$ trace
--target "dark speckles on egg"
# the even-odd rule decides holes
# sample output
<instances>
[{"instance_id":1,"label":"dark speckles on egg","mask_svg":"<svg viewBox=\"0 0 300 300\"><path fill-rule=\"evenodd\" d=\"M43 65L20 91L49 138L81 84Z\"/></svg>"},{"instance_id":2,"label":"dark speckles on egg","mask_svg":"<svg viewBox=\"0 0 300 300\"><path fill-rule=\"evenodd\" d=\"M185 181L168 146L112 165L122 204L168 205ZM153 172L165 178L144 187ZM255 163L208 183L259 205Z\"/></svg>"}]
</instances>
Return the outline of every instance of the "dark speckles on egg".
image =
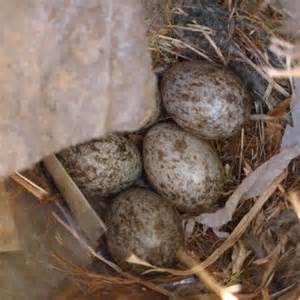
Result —
<instances>
[{"instance_id":1,"label":"dark speckles on egg","mask_svg":"<svg viewBox=\"0 0 300 300\"><path fill-rule=\"evenodd\" d=\"M107 228L108 226L107 239L108 247L113 258L123 269L136 272L142 271L144 269L139 266L127 263L125 260L131 254L135 254L140 258L148 262L156 265L165 267L172 266L176 259L176 252L183 243L183 234L180 220L174 208L165 201L162 200L160 196L148 190L140 188L134 188L122 193L114 200L107 216Z\"/></svg>"},{"instance_id":2,"label":"dark speckles on egg","mask_svg":"<svg viewBox=\"0 0 300 300\"><path fill-rule=\"evenodd\" d=\"M85 195L92 198L99 196L106 196L114 194L130 186L141 175L142 167L141 156L135 145L123 136L115 135L110 135L105 138L74 146L62 151L57 156L75 182Z\"/></svg>"},{"instance_id":3,"label":"dark speckles on egg","mask_svg":"<svg viewBox=\"0 0 300 300\"><path fill-rule=\"evenodd\" d=\"M145 172L149 181L156 191L178 207L182 212L195 213L202 211L210 211L214 205L219 196L223 186L223 168L219 159L210 145L206 142L184 131L175 124L169 123L160 123L151 128L144 138L144 151L143 155ZM163 153L164 161L160 160L161 152Z\"/></svg>"},{"instance_id":4,"label":"dark speckles on egg","mask_svg":"<svg viewBox=\"0 0 300 300\"><path fill-rule=\"evenodd\" d=\"M180 153L184 153L185 149L186 151L187 146L185 140L183 139L179 140L179 139L175 141L174 146L174 150L180 152Z\"/></svg>"},{"instance_id":5,"label":"dark speckles on egg","mask_svg":"<svg viewBox=\"0 0 300 300\"><path fill-rule=\"evenodd\" d=\"M230 71L210 64L206 62L192 61L194 62L181 62L176 64L164 74L162 82L162 96L164 107L178 125L206 139L221 139L230 137L239 131L249 112L249 96L245 88L237 76Z\"/></svg>"}]
</instances>

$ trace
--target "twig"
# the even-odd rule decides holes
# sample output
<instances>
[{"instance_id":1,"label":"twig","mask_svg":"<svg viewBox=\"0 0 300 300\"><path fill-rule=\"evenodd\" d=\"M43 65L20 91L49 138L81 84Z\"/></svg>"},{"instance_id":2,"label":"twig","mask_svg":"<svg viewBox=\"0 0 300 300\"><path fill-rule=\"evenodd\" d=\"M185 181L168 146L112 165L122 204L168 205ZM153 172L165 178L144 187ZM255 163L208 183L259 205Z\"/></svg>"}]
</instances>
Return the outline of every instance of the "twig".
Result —
<instances>
[{"instance_id":1,"label":"twig","mask_svg":"<svg viewBox=\"0 0 300 300\"><path fill-rule=\"evenodd\" d=\"M48 192L21 174L17 172L16 173L10 176L13 180L19 184L25 189L32 194L38 199L41 201L42 201L49 197L50 196Z\"/></svg>"},{"instance_id":2,"label":"twig","mask_svg":"<svg viewBox=\"0 0 300 300\"><path fill-rule=\"evenodd\" d=\"M262 291L262 299L265 300L270 300L271 299L269 294L268 289L264 288Z\"/></svg>"},{"instance_id":3,"label":"twig","mask_svg":"<svg viewBox=\"0 0 300 300\"><path fill-rule=\"evenodd\" d=\"M282 290L276 292L271 295L271 299L276 299L281 296L290 291L296 286L297 286L297 285L296 281L295 283L293 283L287 287L282 289Z\"/></svg>"},{"instance_id":4,"label":"twig","mask_svg":"<svg viewBox=\"0 0 300 300\"><path fill-rule=\"evenodd\" d=\"M282 78L299 77L300 75L300 68L298 65L297 67L289 69L280 69L270 68L266 69L266 71L269 75L270 77L275 78Z\"/></svg>"},{"instance_id":5,"label":"twig","mask_svg":"<svg viewBox=\"0 0 300 300\"><path fill-rule=\"evenodd\" d=\"M208 56L199 50L186 43L182 41L181 40L166 36L162 35L158 35L158 37L162 39L167 40L175 44L181 45L183 47L187 48L191 50L203 58L204 58L209 61L209 62L214 63Z\"/></svg>"},{"instance_id":6,"label":"twig","mask_svg":"<svg viewBox=\"0 0 300 300\"><path fill-rule=\"evenodd\" d=\"M167 26L171 28L176 28L180 29L194 32L198 32L203 33L203 32L212 33L212 29L209 27L199 25L197 26L188 26L172 25ZM198 27L199 26L201 27Z\"/></svg>"},{"instance_id":7,"label":"twig","mask_svg":"<svg viewBox=\"0 0 300 300\"><path fill-rule=\"evenodd\" d=\"M142 273L144 274L148 274L153 272L160 273L165 273L170 274L175 276L184 277L194 275L197 273L197 269L196 268L192 268L187 270L180 270L168 268L164 268L158 267L143 260L138 257L134 254L132 254L125 260L129 263L140 265L146 267L150 268L144 272Z\"/></svg>"},{"instance_id":8,"label":"twig","mask_svg":"<svg viewBox=\"0 0 300 300\"><path fill-rule=\"evenodd\" d=\"M270 63L266 60L264 56L261 52L260 50L255 44L242 30L237 27L236 26L236 31L239 35L244 41L255 55L259 58L259 60L266 64L270 65Z\"/></svg>"},{"instance_id":9,"label":"twig","mask_svg":"<svg viewBox=\"0 0 300 300\"><path fill-rule=\"evenodd\" d=\"M203 32L203 34L210 44L214 50L217 55L224 65L226 65L226 60L221 51L220 48L218 48L216 44L212 38L205 32Z\"/></svg>"},{"instance_id":10,"label":"twig","mask_svg":"<svg viewBox=\"0 0 300 300\"><path fill-rule=\"evenodd\" d=\"M237 300L238 298L233 295L229 290L233 290L233 287L226 288L222 286L206 271L204 269L201 265L191 257L181 250L181 251L178 252L178 256L181 261L187 266L196 270L196 276L210 289L223 300ZM235 285L235 292L239 292Z\"/></svg>"},{"instance_id":11,"label":"twig","mask_svg":"<svg viewBox=\"0 0 300 300\"><path fill-rule=\"evenodd\" d=\"M249 116L249 119L253 121L274 121L282 119L280 118L282 117L273 116L262 114L253 114Z\"/></svg>"}]
</instances>

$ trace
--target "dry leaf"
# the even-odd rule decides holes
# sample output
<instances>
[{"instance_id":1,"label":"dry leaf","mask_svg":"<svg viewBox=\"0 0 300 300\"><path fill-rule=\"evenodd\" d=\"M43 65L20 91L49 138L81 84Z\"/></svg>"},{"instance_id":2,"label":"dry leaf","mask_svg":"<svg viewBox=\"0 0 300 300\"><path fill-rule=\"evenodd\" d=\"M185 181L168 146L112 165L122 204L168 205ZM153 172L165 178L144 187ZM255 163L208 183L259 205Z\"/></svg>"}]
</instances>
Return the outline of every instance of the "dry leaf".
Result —
<instances>
[{"instance_id":1,"label":"dry leaf","mask_svg":"<svg viewBox=\"0 0 300 300\"><path fill-rule=\"evenodd\" d=\"M26 190L35 196L38 200L42 201L46 201L50 196L49 192L48 192L36 184L32 181L28 179L28 178L17 172L9 177L19 184Z\"/></svg>"},{"instance_id":2,"label":"dry leaf","mask_svg":"<svg viewBox=\"0 0 300 300\"><path fill-rule=\"evenodd\" d=\"M186 270L180 270L169 268L164 268L153 265L141 259L134 254L132 254L125 260L129 263L135 264L146 267L149 269L145 271L144 270L143 275L145 275L151 273L163 273L170 274L176 276L184 277L193 275L197 273L197 268L193 268Z\"/></svg>"}]
</instances>

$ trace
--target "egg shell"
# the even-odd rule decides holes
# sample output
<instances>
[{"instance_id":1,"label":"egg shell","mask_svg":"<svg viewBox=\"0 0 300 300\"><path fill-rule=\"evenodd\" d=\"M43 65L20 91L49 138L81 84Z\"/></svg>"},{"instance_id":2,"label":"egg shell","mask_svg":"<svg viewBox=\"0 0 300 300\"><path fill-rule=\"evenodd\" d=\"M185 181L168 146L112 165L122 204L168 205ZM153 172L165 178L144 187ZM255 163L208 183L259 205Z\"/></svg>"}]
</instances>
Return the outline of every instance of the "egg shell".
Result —
<instances>
[{"instance_id":1,"label":"egg shell","mask_svg":"<svg viewBox=\"0 0 300 300\"><path fill-rule=\"evenodd\" d=\"M164 74L162 82L162 97L164 107L176 123L182 127L205 139L223 139L228 138L236 134L241 128L249 113L249 96L247 91L237 76L232 72L226 69L204 62L194 61L192 62L183 62L177 63Z\"/></svg>"},{"instance_id":2,"label":"egg shell","mask_svg":"<svg viewBox=\"0 0 300 300\"><path fill-rule=\"evenodd\" d=\"M58 158L62 163L71 177L82 191L88 198L93 198L101 196L107 196L115 194L133 184L137 178L141 175L142 169L141 154L133 143L123 136L117 135L109 135L105 138L74 146L64 150L58 154Z\"/></svg>"},{"instance_id":3,"label":"egg shell","mask_svg":"<svg viewBox=\"0 0 300 300\"><path fill-rule=\"evenodd\" d=\"M127 263L125 259L132 254L149 263L159 266L170 267L176 262L176 252L183 244L183 235L181 222L175 209L155 193L143 188L133 188L120 194L113 202L107 216L107 242L109 250L113 258L123 269L138 273L145 269L134 264Z\"/></svg>"},{"instance_id":4,"label":"egg shell","mask_svg":"<svg viewBox=\"0 0 300 300\"><path fill-rule=\"evenodd\" d=\"M182 211L188 213L194 213L214 210L213 209L223 186L223 167L217 155L211 146L207 142L196 137L184 131L174 123L160 123L151 128L146 135L144 139L143 150L144 166L145 172L150 183L154 187L156 191L167 199Z\"/></svg>"}]
</instances>

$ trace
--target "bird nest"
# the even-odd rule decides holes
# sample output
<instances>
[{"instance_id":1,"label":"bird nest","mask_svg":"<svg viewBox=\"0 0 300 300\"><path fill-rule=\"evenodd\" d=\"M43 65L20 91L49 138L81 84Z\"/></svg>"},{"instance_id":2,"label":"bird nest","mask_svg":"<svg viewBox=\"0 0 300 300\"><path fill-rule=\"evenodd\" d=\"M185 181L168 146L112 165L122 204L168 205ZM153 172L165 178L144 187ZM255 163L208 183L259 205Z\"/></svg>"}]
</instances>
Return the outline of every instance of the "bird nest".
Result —
<instances>
[{"instance_id":1,"label":"bird nest","mask_svg":"<svg viewBox=\"0 0 300 300\"><path fill-rule=\"evenodd\" d=\"M300 249L299 244L300 228L298 218L300 214L299 174L300 168L296 147L289 146L284 148L282 142L286 127L291 125L293 121L290 105L295 96L291 78L294 74L291 63L293 58L291 41L293 37L280 30L285 18L281 11L269 6L262 1L184 1L166 1L150 1L147 5L147 20L149 45L152 55L154 70L159 78L161 73L177 61L202 59L221 66L225 66L234 70L248 87L252 96L251 116L238 135L224 141L216 141L212 143L225 167L226 178L225 189L220 199L220 210L216 221L210 216L202 218L183 216L186 227L185 251L178 254L182 268L174 269L163 269L147 263L134 256L129 258L132 263L145 265L148 269L143 276L136 276L122 271L118 266L90 248L89 252L100 264L99 270L84 268L74 265L62 258L56 257L58 268L74 279L78 288L68 299L73 299L82 294L95 295L127 295L140 299L149 297L183 299L273 299L297 299L299 288ZM138 144L144 135L140 133L135 133L128 136ZM78 236L78 244L82 242Z\"/></svg>"}]
</instances>

